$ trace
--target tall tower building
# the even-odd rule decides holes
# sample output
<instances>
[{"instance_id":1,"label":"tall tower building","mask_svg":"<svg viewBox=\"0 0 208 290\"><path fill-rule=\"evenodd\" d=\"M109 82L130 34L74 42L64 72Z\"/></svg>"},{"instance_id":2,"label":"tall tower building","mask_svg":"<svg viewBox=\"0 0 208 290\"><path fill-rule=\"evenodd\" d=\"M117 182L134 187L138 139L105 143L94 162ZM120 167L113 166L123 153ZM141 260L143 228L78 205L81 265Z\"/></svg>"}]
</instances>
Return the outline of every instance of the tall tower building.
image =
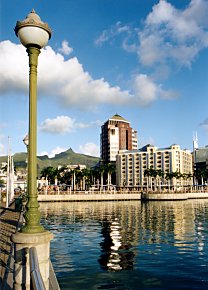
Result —
<instances>
[{"instance_id":1,"label":"tall tower building","mask_svg":"<svg viewBox=\"0 0 208 290\"><path fill-rule=\"evenodd\" d=\"M116 113L115 115L108 120L103 124L101 128L100 143L100 148L101 158L104 163L111 162L115 162L116 160L116 154L117 156L119 150L137 150L138 148L137 135L137 131L131 128L130 126L130 122L125 119Z\"/></svg>"}]
</instances>

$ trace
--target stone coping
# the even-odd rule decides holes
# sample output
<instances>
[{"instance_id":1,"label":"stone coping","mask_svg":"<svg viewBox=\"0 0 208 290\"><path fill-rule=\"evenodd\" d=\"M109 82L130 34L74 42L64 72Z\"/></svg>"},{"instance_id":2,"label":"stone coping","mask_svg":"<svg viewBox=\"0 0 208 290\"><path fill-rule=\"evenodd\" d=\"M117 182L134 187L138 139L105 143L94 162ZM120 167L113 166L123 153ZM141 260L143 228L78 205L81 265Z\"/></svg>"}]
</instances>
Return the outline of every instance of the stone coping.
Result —
<instances>
[{"instance_id":1,"label":"stone coping","mask_svg":"<svg viewBox=\"0 0 208 290\"><path fill-rule=\"evenodd\" d=\"M53 240L53 234L50 232L46 230L46 231L39 233L28 233L16 232L16 233L12 235L11 239L14 243L19 244L43 244L49 242L52 238Z\"/></svg>"},{"instance_id":2,"label":"stone coping","mask_svg":"<svg viewBox=\"0 0 208 290\"><path fill-rule=\"evenodd\" d=\"M53 202L58 201L56 202L63 201L103 201L122 200L140 200L141 198L141 193L139 192L135 193L121 194L116 193L114 194L86 194L58 195L38 195L38 201L41 202Z\"/></svg>"},{"instance_id":3,"label":"stone coping","mask_svg":"<svg viewBox=\"0 0 208 290\"><path fill-rule=\"evenodd\" d=\"M101 193L93 194L85 194L53 195L38 195L38 201L41 202L47 202L80 201L104 201L131 200L178 200L197 199L208 198L208 192L198 192L176 193L149 193L134 192L130 193L121 193L109 194L111 193L105 194L99 194Z\"/></svg>"},{"instance_id":4,"label":"stone coping","mask_svg":"<svg viewBox=\"0 0 208 290\"><path fill-rule=\"evenodd\" d=\"M142 195L142 199L145 200L182 200L193 199L197 199L208 198L208 192L189 192L185 193L143 193Z\"/></svg>"}]
</instances>

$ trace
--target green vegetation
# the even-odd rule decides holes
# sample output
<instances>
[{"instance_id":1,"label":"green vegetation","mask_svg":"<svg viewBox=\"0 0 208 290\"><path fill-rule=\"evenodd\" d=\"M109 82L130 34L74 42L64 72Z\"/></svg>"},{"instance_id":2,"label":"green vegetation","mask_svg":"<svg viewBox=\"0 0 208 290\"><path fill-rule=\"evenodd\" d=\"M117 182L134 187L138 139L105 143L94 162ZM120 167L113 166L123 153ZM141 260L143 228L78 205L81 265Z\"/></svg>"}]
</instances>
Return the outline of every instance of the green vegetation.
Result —
<instances>
[{"instance_id":1,"label":"green vegetation","mask_svg":"<svg viewBox=\"0 0 208 290\"><path fill-rule=\"evenodd\" d=\"M86 165L87 168L90 168L94 166L99 162L99 158L82 154L75 153L71 148L66 151L59 154L56 154L54 158L49 158L47 155L43 156L37 156L37 160L38 174L44 169L42 168L51 167L49 166L56 168L60 165L63 166L65 165L82 164ZM15 154L14 155L14 164L16 168L26 168L27 166L27 153L17 153ZM1 156L0 159L0 163L3 162L7 162L7 156Z\"/></svg>"},{"instance_id":2,"label":"green vegetation","mask_svg":"<svg viewBox=\"0 0 208 290\"><path fill-rule=\"evenodd\" d=\"M58 169L51 166L46 167L41 170L40 176L46 178L49 184L55 184L71 186L73 190L84 190L89 189L90 186L96 186L102 190L105 183L109 189L111 185L111 178L115 171L115 165L109 163L109 164L105 165L101 165L88 169L89 168L80 169L79 164L76 168L72 169L63 166Z\"/></svg>"}]
</instances>

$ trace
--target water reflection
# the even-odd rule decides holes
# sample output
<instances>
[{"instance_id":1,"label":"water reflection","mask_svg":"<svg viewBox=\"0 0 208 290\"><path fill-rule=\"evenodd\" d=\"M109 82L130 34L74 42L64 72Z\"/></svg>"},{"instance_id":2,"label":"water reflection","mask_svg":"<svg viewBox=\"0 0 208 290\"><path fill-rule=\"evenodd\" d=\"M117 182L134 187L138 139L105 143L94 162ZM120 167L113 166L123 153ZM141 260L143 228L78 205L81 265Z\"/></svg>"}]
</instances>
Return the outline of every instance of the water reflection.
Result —
<instances>
[{"instance_id":1,"label":"water reflection","mask_svg":"<svg viewBox=\"0 0 208 290\"><path fill-rule=\"evenodd\" d=\"M208 246L208 200L189 200L185 201L149 202L143 204L139 201L97 202L41 203L40 208L42 215L42 222L44 226L53 232L55 237L51 244L52 261L59 280L64 279L65 283L70 283L70 288L60 288L65 289L109 289L116 280L118 283L115 289L156 289L152 286L158 285L159 289L203 289L207 289L208 284L207 280ZM88 281L89 287L83 286L81 281ZM175 288L171 288L171 282Z\"/></svg>"},{"instance_id":2,"label":"water reflection","mask_svg":"<svg viewBox=\"0 0 208 290\"><path fill-rule=\"evenodd\" d=\"M100 244L102 252L98 261L102 269L107 270L113 270L117 271L120 270L133 269L134 259L134 252L130 250L132 247L129 241L122 239L122 227L117 218L112 221L104 220L101 224L102 229L101 230L104 239Z\"/></svg>"}]
</instances>

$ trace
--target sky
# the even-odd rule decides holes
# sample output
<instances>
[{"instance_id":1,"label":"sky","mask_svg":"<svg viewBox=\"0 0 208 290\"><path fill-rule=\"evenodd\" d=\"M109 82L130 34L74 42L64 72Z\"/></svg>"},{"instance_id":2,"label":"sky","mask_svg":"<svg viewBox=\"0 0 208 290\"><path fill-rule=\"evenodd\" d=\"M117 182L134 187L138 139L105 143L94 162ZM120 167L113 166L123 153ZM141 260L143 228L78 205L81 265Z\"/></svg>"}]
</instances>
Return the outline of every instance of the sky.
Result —
<instances>
[{"instance_id":1,"label":"sky","mask_svg":"<svg viewBox=\"0 0 208 290\"><path fill-rule=\"evenodd\" d=\"M193 132L197 132L199 147L208 145L208 4L208 0L66 0L0 0L0 155L6 155L8 151L8 136L11 144L12 153L25 152L26 148L22 140L28 132L28 107L29 73L28 58L25 47L21 45L14 32L14 28L17 20L23 20L34 9L43 22L47 22L52 30L52 36L46 47L42 49L38 62L38 85L37 124L38 132L37 151L38 155L46 154L51 157L70 148L75 152L99 157L101 125L116 113L128 120L133 128L138 131L138 148L150 143L162 149L176 143L183 149L192 149Z\"/></svg>"}]
</instances>

